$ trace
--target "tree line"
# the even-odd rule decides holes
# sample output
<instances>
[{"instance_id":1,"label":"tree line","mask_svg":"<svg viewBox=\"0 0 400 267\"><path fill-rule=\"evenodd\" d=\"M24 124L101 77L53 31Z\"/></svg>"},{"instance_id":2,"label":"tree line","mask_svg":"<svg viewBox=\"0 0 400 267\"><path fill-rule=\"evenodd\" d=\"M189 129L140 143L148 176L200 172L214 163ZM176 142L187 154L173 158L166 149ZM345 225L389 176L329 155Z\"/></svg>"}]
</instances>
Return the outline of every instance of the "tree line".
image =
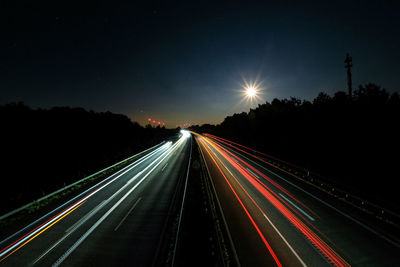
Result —
<instances>
[{"instance_id":1,"label":"tree line","mask_svg":"<svg viewBox=\"0 0 400 267\"><path fill-rule=\"evenodd\" d=\"M400 132L399 122L400 114L400 98L397 92L391 94L383 88L375 84L369 83L358 87L351 96L341 91L337 92L332 96L322 92L312 101L303 100L293 97L289 99L274 99L246 112L241 113L226 117L220 125L212 125L208 124L192 127L197 131L217 135L248 146L293 163L320 174L332 183L366 198L393 208L399 210L396 204L398 191L395 185L399 177L398 168L399 164Z\"/></svg>"},{"instance_id":2,"label":"tree line","mask_svg":"<svg viewBox=\"0 0 400 267\"><path fill-rule=\"evenodd\" d=\"M164 128L143 127L132 121L126 116L109 112L100 112L88 111L82 108L56 107L49 109L32 109L22 103L12 103L0 107L1 137L0 141L1 179L0 193L1 203L0 214L29 202L97 171L160 142L166 138L175 134L176 130L168 130Z\"/></svg>"}]
</instances>

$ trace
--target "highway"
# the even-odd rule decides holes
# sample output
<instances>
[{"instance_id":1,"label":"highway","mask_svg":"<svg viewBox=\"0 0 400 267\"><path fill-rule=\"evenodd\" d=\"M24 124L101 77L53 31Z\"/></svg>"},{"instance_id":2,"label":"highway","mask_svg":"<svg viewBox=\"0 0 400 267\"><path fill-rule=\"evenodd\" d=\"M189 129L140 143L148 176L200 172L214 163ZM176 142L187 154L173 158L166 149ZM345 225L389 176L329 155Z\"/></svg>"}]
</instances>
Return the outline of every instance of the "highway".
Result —
<instances>
[{"instance_id":1,"label":"highway","mask_svg":"<svg viewBox=\"0 0 400 267\"><path fill-rule=\"evenodd\" d=\"M41 218L29 224L24 228L0 242L0 266L140 266L163 265L165 258L165 242L169 242L167 236L172 235L170 224L174 217L175 211L180 209L182 190L187 175L190 150L190 135L183 133L178 140L166 142L150 152L144 154L138 159L126 167L98 183Z\"/></svg>"},{"instance_id":2,"label":"highway","mask_svg":"<svg viewBox=\"0 0 400 267\"><path fill-rule=\"evenodd\" d=\"M226 140L210 135L200 135L193 132L204 159L222 211L227 231L229 232L239 265L244 266L400 266L400 248L398 244L375 231L344 211L328 198L316 193L311 186L296 179L279 169L258 160L240 147Z\"/></svg>"}]
</instances>

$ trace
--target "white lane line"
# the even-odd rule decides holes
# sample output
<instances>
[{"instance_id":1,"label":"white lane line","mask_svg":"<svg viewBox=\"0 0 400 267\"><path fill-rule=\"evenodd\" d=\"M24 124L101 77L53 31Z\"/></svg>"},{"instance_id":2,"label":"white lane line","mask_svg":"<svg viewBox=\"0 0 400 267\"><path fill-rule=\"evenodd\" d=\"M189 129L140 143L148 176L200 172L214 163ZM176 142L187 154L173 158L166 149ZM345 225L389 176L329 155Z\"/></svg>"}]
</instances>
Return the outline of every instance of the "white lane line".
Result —
<instances>
[{"instance_id":1,"label":"white lane line","mask_svg":"<svg viewBox=\"0 0 400 267\"><path fill-rule=\"evenodd\" d=\"M307 266L297 253L284 237L280 232L275 226L272 222L266 215L266 214L262 212L262 213L266 219L278 234L284 242L289 248L295 256L298 259L302 266L306 267ZM233 176L229 169L223 164L228 172ZM256 175L247 168L245 168L249 171L254 175L257 177L259 177ZM237 160L234 161L238 162Z\"/></svg>"},{"instance_id":2,"label":"white lane line","mask_svg":"<svg viewBox=\"0 0 400 267\"><path fill-rule=\"evenodd\" d=\"M149 168L161 158L161 159L151 170L147 172L145 176L143 177L113 206L82 236L51 266L58 266L77 248L95 229L114 211L122 202L126 198L148 177L157 166L161 164L164 159L170 154L175 151L176 147L182 143L184 139L181 139L160 156L146 167L143 172ZM126 188L127 184L121 188L118 192L122 189Z\"/></svg>"},{"instance_id":3,"label":"white lane line","mask_svg":"<svg viewBox=\"0 0 400 267\"><path fill-rule=\"evenodd\" d=\"M66 234L43 253L31 263L31 266L33 266L49 253L51 251L63 241L76 230L85 222L88 220L101 209L104 205L108 203L104 199L98 206L89 213L84 216L84 217L72 226L66 230Z\"/></svg>"},{"instance_id":4,"label":"white lane line","mask_svg":"<svg viewBox=\"0 0 400 267\"><path fill-rule=\"evenodd\" d=\"M169 162L167 162L164 167L163 167L161 171L163 172L166 167L167 167L168 163Z\"/></svg>"},{"instance_id":5,"label":"white lane line","mask_svg":"<svg viewBox=\"0 0 400 267\"><path fill-rule=\"evenodd\" d=\"M0 242L0 245L4 243L15 236L24 231L33 225L37 223L50 215L73 201L91 190L97 186L105 182L110 179L114 176L135 164L136 163L144 157L145 157L156 151L161 150L161 147L162 148L168 144L164 144L164 145L158 148L146 155L142 156L127 166L122 169L111 175L105 179L94 185L90 188L71 199L60 206L51 211L33 222L18 231L6 238ZM139 155L159 145L156 145L137 154L131 157L134 157ZM106 169L104 169L96 173L99 173ZM118 164L122 162L119 162L115 164ZM111 167L114 165L110 166Z\"/></svg>"},{"instance_id":6,"label":"white lane line","mask_svg":"<svg viewBox=\"0 0 400 267\"><path fill-rule=\"evenodd\" d=\"M65 203L48 214L50 214L60 208L71 202L85 193L108 180L111 179L110 181L100 187L97 188L92 192L87 195L72 206L62 212L29 234L0 253L0 258L2 257L33 236L65 214L78 205L89 198L96 193L117 179L121 176L129 171L157 152L159 150L168 144L166 144L161 147L151 152L140 159L129 165L121 170L119 175L118 175L112 179L111 178L116 175L114 174L105 179L84 192L75 197L69 201ZM4 240L4 241L10 238L11 236ZM43 218L48 215L46 215L41 218ZM17 232L18 234L21 230ZM14 236L15 234L11 235Z\"/></svg>"},{"instance_id":7,"label":"white lane line","mask_svg":"<svg viewBox=\"0 0 400 267\"><path fill-rule=\"evenodd\" d=\"M126 185L125 185L121 188L119 190L106 200L104 200L94 209L88 214L79 221L76 223L66 231L67 233L61 239L56 242L32 263L31 265L34 265L51 251L63 241L76 230L84 223L100 210L100 209L108 203L117 195L129 184L137 178L139 174L140 174L144 171L141 171L128 181ZM139 164L142 162L138 162L135 166ZM131 168L128 169L131 170L134 166ZM112 182L111 180L110 183Z\"/></svg>"},{"instance_id":8,"label":"white lane line","mask_svg":"<svg viewBox=\"0 0 400 267\"><path fill-rule=\"evenodd\" d=\"M32 263L32 265L34 265L41 259L45 256L59 244L63 241L76 230L84 223L88 220L94 215L103 207L107 204L116 196L123 190L143 172L144 171L141 171L132 178L122 187L115 193L106 200L104 200L94 209L79 221L76 223L66 231L67 233L61 239L56 242L47 250Z\"/></svg>"},{"instance_id":9,"label":"white lane line","mask_svg":"<svg viewBox=\"0 0 400 267\"><path fill-rule=\"evenodd\" d=\"M118 162L99 171L83 178L75 182L57 190L51 193L25 205L7 213L1 216L0 217L0 221L24 209L25 209L34 203L39 202L63 191L92 177L100 173L120 164L121 163L131 159L151 149L161 145L162 144L166 142L164 141L159 144L145 150ZM0 243L0 244L4 242L0 242Z\"/></svg>"},{"instance_id":10,"label":"white lane line","mask_svg":"<svg viewBox=\"0 0 400 267\"><path fill-rule=\"evenodd\" d=\"M282 239L284 242L289 248L295 256L298 259L302 266L307 266L304 262L296 252L293 248L284 237L271 221L266 215L266 214L263 213L263 214L266 219L278 234Z\"/></svg>"},{"instance_id":11,"label":"white lane line","mask_svg":"<svg viewBox=\"0 0 400 267\"><path fill-rule=\"evenodd\" d=\"M135 180L136 180L136 178L142 174L144 170L143 170L139 172L135 175L135 176L128 181L127 181L126 185L128 185Z\"/></svg>"},{"instance_id":12,"label":"white lane line","mask_svg":"<svg viewBox=\"0 0 400 267\"><path fill-rule=\"evenodd\" d=\"M49 225L56 221L64 215L82 203L84 200L78 202L61 213L56 216L45 224L38 228L30 234L26 236L17 242L16 242L11 246L10 246L1 253L0 254L0 258L4 256L21 244L35 235L43 229L44 229Z\"/></svg>"},{"instance_id":13,"label":"white lane line","mask_svg":"<svg viewBox=\"0 0 400 267\"><path fill-rule=\"evenodd\" d=\"M106 200L103 200L99 205L88 213L78 221L70 227L64 232L69 233L72 229L73 231L86 221L89 219L99 210L106 204Z\"/></svg>"},{"instance_id":14,"label":"white lane line","mask_svg":"<svg viewBox=\"0 0 400 267\"><path fill-rule=\"evenodd\" d=\"M219 210L221 213L222 220L225 227L228 238L234 257L236 265L236 266L241 267L241 266L233 241L224 213L219 199L216 191L214 183L211 177L212 177L209 170L203 151L203 149L200 144L200 141L198 142L203 161L206 168L209 180L218 206ZM206 144L205 141L201 141L202 145ZM229 169L228 170L224 164L223 165L231 174L233 176ZM200 140L202 139L197 139Z\"/></svg>"},{"instance_id":15,"label":"white lane line","mask_svg":"<svg viewBox=\"0 0 400 267\"><path fill-rule=\"evenodd\" d=\"M187 187L188 179L190 170L190 166L192 153L192 138L190 134L190 152L189 157L185 183L183 196L182 199L182 203L180 211L179 216L178 224L176 232L175 241L173 249L173 254L172 259L171 266L175 266L175 260L177 244L178 244L180 230L182 217L185 202Z\"/></svg>"},{"instance_id":16,"label":"white lane line","mask_svg":"<svg viewBox=\"0 0 400 267\"><path fill-rule=\"evenodd\" d=\"M141 198L141 197L137 199L137 200L128 212L123 218L120 222L115 228L114 231L117 231L119 227L120 227L127 217L137 205L140 202Z\"/></svg>"},{"instance_id":17,"label":"white lane line","mask_svg":"<svg viewBox=\"0 0 400 267\"><path fill-rule=\"evenodd\" d=\"M260 167L284 181L311 197L328 207L345 217L362 227L367 230L381 238L391 244L398 248L400 248L400 244L388 238L382 234L381 234L367 225L361 222L353 217L342 211L338 209L332 205L321 199L315 196L309 192L284 178L273 171L256 162L237 152L231 149L226 147L227 149L236 154L244 158Z\"/></svg>"},{"instance_id":18,"label":"white lane line","mask_svg":"<svg viewBox=\"0 0 400 267\"><path fill-rule=\"evenodd\" d=\"M304 215L308 218L313 221L315 221L315 219L309 215L299 207L296 205L282 194L280 192L279 195L283 198L289 203L297 209Z\"/></svg>"},{"instance_id":19,"label":"white lane line","mask_svg":"<svg viewBox=\"0 0 400 267\"><path fill-rule=\"evenodd\" d=\"M231 176L234 176L230 170L224 165L226 164L223 164L223 165L228 172L229 172Z\"/></svg>"},{"instance_id":20,"label":"white lane line","mask_svg":"<svg viewBox=\"0 0 400 267\"><path fill-rule=\"evenodd\" d=\"M32 263L32 265L34 265L41 259L45 256L59 244L63 241L76 230L84 223L88 220L94 215L103 207L107 204L117 195L128 185L138 177L143 171L141 171L132 178L122 187L115 193L106 200L104 200L94 209L89 213L85 215L85 216L66 231L67 233L61 239L56 242L47 250Z\"/></svg>"},{"instance_id":21,"label":"white lane line","mask_svg":"<svg viewBox=\"0 0 400 267\"><path fill-rule=\"evenodd\" d=\"M246 168L249 172L255 176L255 177L260 178L259 176L254 173L254 172L247 168Z\"/></svg>"}]
</instances>

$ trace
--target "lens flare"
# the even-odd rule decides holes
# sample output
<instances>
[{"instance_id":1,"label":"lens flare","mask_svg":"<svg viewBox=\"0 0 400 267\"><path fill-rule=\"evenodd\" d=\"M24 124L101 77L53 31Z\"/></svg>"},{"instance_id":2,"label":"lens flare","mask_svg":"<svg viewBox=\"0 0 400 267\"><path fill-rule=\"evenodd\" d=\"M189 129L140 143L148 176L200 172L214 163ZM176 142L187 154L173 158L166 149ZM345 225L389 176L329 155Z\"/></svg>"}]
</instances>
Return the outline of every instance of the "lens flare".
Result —
<instances>
[{"instance_id":1,"label":"lens flare","mask_svg":"<svg viewBox=\"0 0 400 267\"><path fill-rule=\"evenodd\" d=\"M242 84L242 88L241 93L244 97L243 96L243 100L250 103L251 104L253 104L261 100L262 99L261 95L263 94L263 88L261 87L261 83L260 83L256 81L249 81L249 82L244 80L244 84Z\"/></svg>"},{"instance_id":2,"label":"lens flare","mask_svg":"<svg viewBox=\"0 0 400 267\"><path fill-rule=\"evenodd\" d=\"M250 87L246 89L246 93L248 97L252 97L256 95L256 91L254 87Z\"/></svg>"}]
</instances>

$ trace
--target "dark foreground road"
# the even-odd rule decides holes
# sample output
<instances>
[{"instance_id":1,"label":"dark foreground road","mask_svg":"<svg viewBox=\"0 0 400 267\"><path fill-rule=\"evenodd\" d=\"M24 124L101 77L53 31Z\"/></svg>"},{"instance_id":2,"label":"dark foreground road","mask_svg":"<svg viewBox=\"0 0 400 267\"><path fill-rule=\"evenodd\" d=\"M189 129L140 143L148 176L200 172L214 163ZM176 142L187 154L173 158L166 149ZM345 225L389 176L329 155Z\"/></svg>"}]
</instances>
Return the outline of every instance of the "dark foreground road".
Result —
<instances>
[{"instance_id":1,"label":"dark foreground road","mask_svg":"<svg viewBox=\"0 0 400 267\"><path fill-rule=\"evenodd\" d=\"M22 231L3 240L0 244L0 266L7 266L117 266L141 266L162 265L166 255L164 242L169 230L168 224L172 219L172 210L178 206L179 191L185 179L191 146L189 136L184 135L174 143L168 142L151 152L146 154L125 168L94 186L68 203L32 224Z\"/></svg>"},{"instance_id":2,"label":"dark foreground road","mask_svg":"<svg viewBox=\"0 0 400 267\"><path fill-rule=\"evenodd\" d=\"M178 141L164 143L151 151L142 154L136 161L68 201L53 211L0 241L0 266L169 266L173 263L177 266L197 266L203 264L241 266L400 266L400 248L398 244L341 207L337 203L308 184L295 179L280 169L256 160L252 156L217 137L194 134L200 153L193 156L192 176L187 174L192 147L190 135L184 134ZM184 194L187 184L189 194ZM2 235L8 229L1 229Z\"/></svg>"},{"instance_id":3,"label":"dark foreground road","mask_svg":"<svg viewBox=\"0 0 400 267\"><path fill-rule=\"evenodd\" d=\"M400 266L400 250L399 245L358 220L350 214L343 211L326 197L316 194L311 187L296 180L292 177L267 164L262 164L254 160L248 155L230 146L219 139L211 136L207 137L196 134L196 140L200 147L223 212L227 228L230 233L240 265L245 266L385 266Z\"/></svg>"}]
</instances>

